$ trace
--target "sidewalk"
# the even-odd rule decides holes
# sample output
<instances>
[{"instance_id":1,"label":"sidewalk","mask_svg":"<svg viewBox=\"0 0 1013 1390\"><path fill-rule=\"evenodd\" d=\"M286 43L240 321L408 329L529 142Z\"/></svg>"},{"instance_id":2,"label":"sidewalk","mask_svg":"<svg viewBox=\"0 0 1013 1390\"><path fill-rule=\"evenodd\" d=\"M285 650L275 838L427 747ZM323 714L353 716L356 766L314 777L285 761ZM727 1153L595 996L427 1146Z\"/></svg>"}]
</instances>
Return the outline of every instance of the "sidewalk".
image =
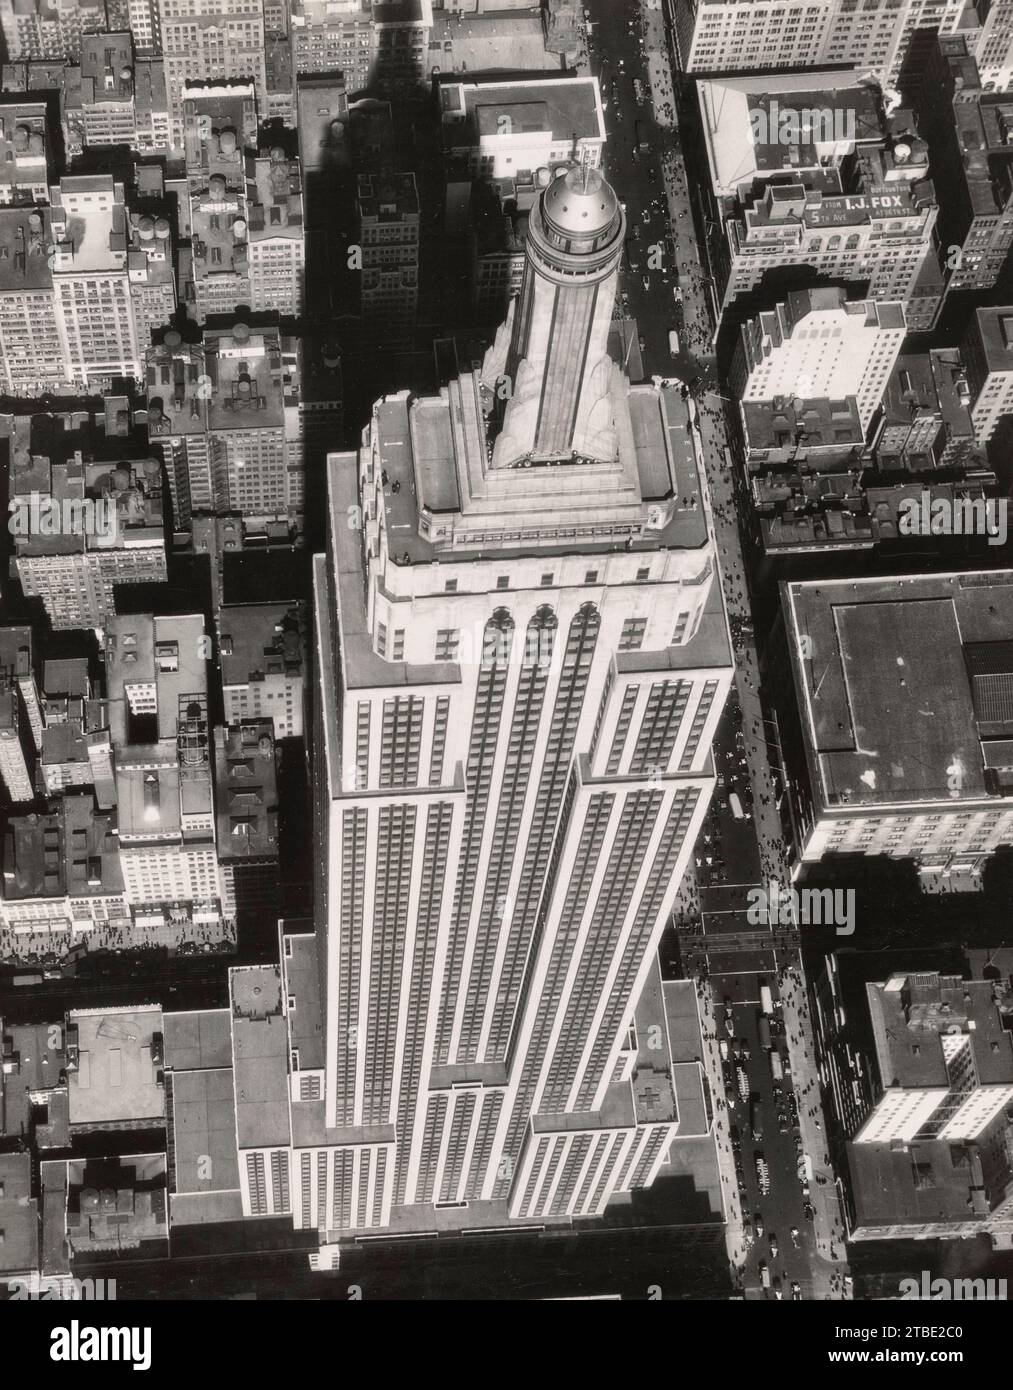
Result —
<instances>
[{"instance_id":1,"label":"sidewalk","mask_svg":"<svg viewBox=\"0 0 1013 1390\"><path fill-rule=\"evenodd\" d=\"M654 118L660 127L678 129L676 98L673 88L671 69L668 58L665 26L660 0L647 0L641 6L641 34L646 53L646 69L650 87Z\"/></svg>"},{"instance_id":2,"label":"sidewalk","mask_svg":"<svg viewBox=\"0 0 1013 1390\"><path fill-rule=\"evenodd\" d=\"M725 1088L711 988L696 981L701 1033L704 1044L704 1062L714 1106L714 1139L721 1180L721 1192L726 1216L725 1237L730 1265L736 1270L744 1267L747 1249L743 1233L743 1217L738 1182L731 1143L730 1127L731 1119L724 1095Z\"/></svg>"},{"instance_id":3,"label":"sidewalk","mask_svg":"<svg viewBox=\"0 0 1013 1390\"><path fill-rule=\"evenodd\" d=\"M793 1084L796 1092L804 1152L811 1158L813 1174L810 1184L810 1200L813 1207L817 1251L840 1275L847 1271L843 1218L832 1168L824 1160L826 1153L826 1134L820 1102L819 1079L810 1032L810 1018L800 968L794 967L782 972L780 991Z\"/></svg>"},{"instance_id":4,"label":"sidewalk","mask_svg":"<svg viewBox=\"0 0 1013 1390\"><path fill-rule=\"evenodd\" d=\"M235 922L224 920L214 924L166 922L158 926L125 921L96 926L84 931L59 931L15 932L8 928L0 928L0 963L22 965L25 969L58 964L77 946L88 952L107 951L130 951L150 949L178 949L185 944L192 945L194 953L234 952L236 944Z\"/></svg>"}]
</instances>

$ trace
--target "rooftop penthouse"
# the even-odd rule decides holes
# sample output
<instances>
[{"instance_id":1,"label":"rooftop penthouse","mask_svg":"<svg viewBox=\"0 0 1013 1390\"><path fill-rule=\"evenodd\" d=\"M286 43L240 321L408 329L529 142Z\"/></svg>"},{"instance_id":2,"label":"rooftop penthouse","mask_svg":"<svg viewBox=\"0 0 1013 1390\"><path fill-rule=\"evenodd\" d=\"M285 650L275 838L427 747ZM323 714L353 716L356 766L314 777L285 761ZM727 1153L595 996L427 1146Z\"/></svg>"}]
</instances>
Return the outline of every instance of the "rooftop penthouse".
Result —
<instances>
[{"instance_id":1,"label":"rooftop penthouse","mask_svg":"<svg viewBox=\"0 0 1013 1390\"><path fill-rule=\"evenodd\" d=\"M248 272L247 227L245 201L241 192L229 190L223 175L215 174L210 177L206 190L191 195L190 206L194 276L201 279L225 275L243 276Z\"/></svg>"},{"instance_id":2,"label":"rooftop penthouse","mask_svg":"<svg viewBox=\"0 0 1013 1390\"><path fill-rule=\"evenodd\" d=\"M53 241L51 210L47 207L10 206L0 208L0 294L7 292L17 293L52 290L53 282L49 249Z\"/></svg>"},{"instance_id":3,"label":"rooftop penthouse","mask_svg":"<svg viewBox=\"0 0 1013 1390\"><path fill-rule=\"evenodd\" d=\"M7 95L0 97L0 203L31 204L46 201L47 194L50 152L46 100L29 101Z\"/></svg>"},{"instance_id":4,"label":"rooftop penthouse","mask_svg":"<svg viewBox=\"0 0 1013 1390\"><path fill-rule=\"evenodd\" d=\"M231 430L282 426L284 422L284 390L281 342L277 330L254 331L241 322L229 330L207 330L204 335L207 373L211 382L211 393L208 405L209 426L213 430Z\"/></svg>"},{"instance_id":5,"label":"rooftop penthouse","mask_svg":"<svg viewBox=\"0 0 1013 1390\"><path fill-rule=\"evenodd\" d=\"M17 556L26 557L127 549L162 544L164 527L160 465L153 459L86 464L80 456L57 464L40 455L15 454L12 472L11 500L19 505L11 519L19 524L13 535Z\"/></svg>"},{"instance_id":6,"label":"rooftop penthouse","mask_svg":"<svg viewBox=\"0 0 1013 1390\"><path fill-rule=\"evenodd\" d=\"M278 855L278 812L273 724L270 719L255 719L215 729L215 760L218 844L222 861L230 861Z\"/></svg>"},{"instance_id":7,"label":"rooftop penthouse","mask_svg":"<svg viewBox=\"0 0 1013 1390\"><path fill-rule=\"evenodd\" d=\"M275 147L268 152L247 156L246 165L249 238L251 242L283 237L298 239L304 235L302 188L299 160L288 160L283 149Z\"/></svg>"},{"instance_id":8,"label":"rooftop penthouse","mask_svg":"<svg viewBox=\"0 0 1013 1390\"><path fill-rule=\"evenodd\" d=\"M151 348L146 354L145 385L147 400L147 428L149 439L203 433L207 426L206 362L203 343L186 343L175 329L164 334L162 344Z\"/></svg>"}]
</instances>

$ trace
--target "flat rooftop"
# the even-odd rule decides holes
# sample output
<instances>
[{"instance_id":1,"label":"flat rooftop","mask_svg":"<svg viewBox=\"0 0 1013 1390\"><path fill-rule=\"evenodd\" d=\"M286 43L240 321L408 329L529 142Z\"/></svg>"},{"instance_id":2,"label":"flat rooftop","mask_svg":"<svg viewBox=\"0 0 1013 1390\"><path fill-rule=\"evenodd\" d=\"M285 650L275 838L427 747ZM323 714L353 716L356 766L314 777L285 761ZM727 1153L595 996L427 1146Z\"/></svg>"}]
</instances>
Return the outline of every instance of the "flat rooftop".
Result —
<instances>
[{"instance_id":1,"label":"flat rooftop","mask_svg":"<svg viewBox=\"0 0 1013 1390\"><path fill-rule=\"evenodd\" d=\"M38 1269L38 1256L40 1225L38 1206L31 1194L31 1154L21 1153L0 1154L0 1228L3 1232L3 1239L0 1243L0 1274L9 1276L13 1274L32 1272Z\"/></svg>"},{"instance_id":2,"label":"flat rooftop","mask_svg":"<svg viewBox=\"0 0 1013 1390\"><path fill-rule=\"evenodd\" d=\"M942 800L947 804L988 798L983 772L983 697L989 682L1001 694L1013 679L1004 675L1006 644L1013 640L1013 571L998 571L791 583L781 588L814 793L824 809ZM978 649L999 648L992 675L982 670L984 685L974 686L973 654Z\"/></svg>"},{"instance_id":3,"label":"flat rooftop","mask_svg":"<svg viewBox=\"0 0 1013 1390\"><path fill-rule=\"evenodd\" d=\"M276 675L294 678L302 675L304 666L302 624L297 604L241 604L223 605L219 611L222 682L224 686L242 685Z\"/></svg>"},{"instance_id":4,"label":"flat rooftop","mask_svg":"<svg viewBox=\"0 0 1013 1390\"><path fill-rule=\"evenodd\" d=\"M232 1067L231 1015L227 1008L174 1012L164 1014L165 1066L177 1072Z\"/></svg>"},{"instance_id":5,"label":"flat rooftop","mask_svg":"<svg viewBox=\"0 0 1013 1390\"><path fill-rule=\"evenodd\" d=\"M0 208L0 291L29 291L49 288L53 282L47 250L53 239L50 209L20 206Z\"/></svg>"},{"instance_id":6,"label":"flat rooftop","mask_svg":"<svg viewBox=\"0 0 1013 1390\"><path fill-rule=\"evenodd\" d=\"M873 1227L916 1226L984 1220L1002 1198L1010 1178L1009 1167L998 1158L994 1147L978 1150L946 1140L915 1143L902 1147L873 1143L848 1143L847 1152L858 1225Z\"/></svg>"},{"instance_id":7,"label":"flat rooftop","mask_svg":"<svg viewBox=\"0 0 1013 1390\"><path fill-rule=\"evenodd\" d=\"M245 335L237 337L234 329L227 332L205 331L206 367L214 388L208 406L209 425L212 430L227 431L258 428L280 428L284 425L283 370L281 343L276 331L257 332L246 330Z\"/></svg>"},{"instance_id":8,"label":"flat rooftop","mask_svg":"<svg viewBox=\"0 0 1013 1390\"><path fill-rule=\"evenodd\" d=\"M587 139L604 141L606 133L597 77L560 74L556 76L544 75L523 80L505 81L480 77L467 80L452 76L439 83L440 103L445 116L452 114L460 118L444 126L444 142L455 147L477 147L482 139L503 134L511 135L544 132L555 142Z\"/></svg>"},{"instance_id":9,"label":"flat rooftop","mask_svg":"<svg viewBox=\"0 0 1013 1390\"><path fill-rule=\"evenodd\" d=\"M206 664L200 653L199 639L204 633L204 618L199 614L158 616L139 614L111 616L107 624L105 653L110 720L114 743L121 745L128 743L129 717L129 687L154 684L157 707L157 740L175 740L184 697L206 698L207 690Z\"/></svg>"},{"instance_id":10,"label":"flat rooftop","mask_svg":"<svg viewBox=\"0 0 1013 1390\"><path fill-rule=\"evenodd\" d=\"M175 1190L179 1193L194 1193L232 1191L239 1188L239 1181L233 1073L231 1067L174 1072L170 1080L173 1108L173 1136L175 1160Z\"/></svg>"},{"instance_id":11,"label":"flat rooftop","mask_svg":"<svg viewBox=\"0 0 1013 1390\"><path fill-rule=\"evenodd\" d=\"M115 184L111 175L65 176L52 191L54 239L58 248L55 266L56 273L84 273L122 270L126 267L127 219L122 186Z\"/></svg>"},{"instance_id":12,"label":"flat rooftop","mask_svg":"<svg viewBox=\"0 0 1013 1390\"><path fill-rule=\"evenodd\" d=\"M70 658L66 659L47 659L44 664L43 679L43 689L47 697L65 696L72 698L86 698L90 692L90 685L88 677L88 661L84 658Z\"/></svg>"},{"instance_id":13,"label":"flat rooftop","mask_svg":"<svg viewBox=\"0 0 1013 1390\"><path fill-rule=\"evenodd\" d=\"M286 987L288 992L296 1001L296 1009L288 1014L291 1047L299 1051L300 1070L311 1070L325 1067L325 1058L320 993L321 981L319 952L315 935L286 936L291 953L284 961Z\"/></svg>"},{"instance_id":14,"label":"flat rooftop","mask_svg":"<svg viewBox=\"0 0 1013 1390\"><path fill-rule=\"evenodd\" d=\"M982 1085L1013 1084L1013 1035L1004 1027L991 982L946 976L934 971L893 975L888 981L867 983L866 991L882 1086L910 1088L950 1087L950 1074L944 1060L944 1039L960 1033L966 1039L974 1059L978 1082Z\"/></svg>"},{"instance_id":15,"label":"flat rooftop","mask_svg":"<svg viewBox=\"0 0 1013 1390\"><path fill-rule=\"evenodd\" d=\"M153 1059L153 1038L163 1031L162 1014L159 1006L146 1006L131 1010L115 1011L93 1010L71 1011L67 1022L78 1030L79 1066L68 1074L70 1101L70 1120L72 1125L106 1125L118 1122L143 1121L160 1122L165 1116L165 1087L155 1078L159 1069Z\"/></svg>"},{"instance_id":16,"label":"flat rooftop","mask_svg":"<svg viewBox=\"0 0 1013 1390\"><path fill-rule=\"evenodd\" d=\"M533 72L543 70L548 75L559 71L559 55L546 48L542 15L528 11L520 14L501 11L478 15L436 10L434 14L426 57L428 73L467 72L471 74L510 71Z\"/></svg>"},{"instance_id":17,"label":"flat rooftop","mask_svg":"<svg viewBox=\"0 0 1013 1390\"><path fill-rule=\"evenodd\" d=\"M273 153L267 156L247 157L246 169L250 238L255 241L277 237L302 238L304 230L301 173L298 159L288 160L278 148L279 159Z\"/></svg>"},{"instance_id":18,"label":"flat rooftop","mask_svg":"<svg viewBox=\"0 0 1013 1390\"><path fill-rule=\"evenodd\" d=\"M291 1141L288 1074L288 1035L282 1008L280 966L239 967L230 971L237 1138L239 1149L277 1145L287 1146Z\"/></svg>"},{"instance_id":19,"label":"flat rooftop","mask_svg":"<svg viewBox=\"0 0 1013 1390\"><path fill-rule=\"evenodd\" d=\"M975 312L975 320L983 348L988 370L992 372L1013 372L1013 306L978 308Z\"/></svg>"},{"instance_id":20,"label":"flat rooftop","mask_svg":"<svg viewBox=\"0 0 1013 1390\"><path fill-rule=\"evenodd\" d=\"M133 73L134 59L132 34L128 31L81 35L80 68L84 87L84 100L87 105L104 102L128 102L133 94Z\"/></svg>"},{"instance_id":21,"label":"flat rooftop","mask_svg":"<svg viewBox=\"0 0 1013 1390\"><path fill-rule=\"evenodd\" d=\"M769 177L788 169L818 168L829 143L820 131L816 132L802 123L798 142L788 145L775 140L753 141L755 113L764 112L765 121L755 125L764 134L764 126L779 125L779 114L806 111L831 112L831 125L849 141L872 142L885 134L874 94L868 87L857 85L854 71L812 69L807 71L704 79L697 86L713 188L719 196L735 196L739 189L760 177Z\"/></svg>"},{"instance_id":22,"label":"flat rooftop","mask_svg":"<svg viewBox=\"0 0 1013 1390\"><path fill-rule=\"evenodd\" d=\"M842 461L864 446L865 437L856 397L849 396L838 401L827 398L784 398L776 400L742 402L742 410L749 447L754 450L780 450L798 443L803 452L826 449L840 455Z\"/></svg>"}]
</instances>

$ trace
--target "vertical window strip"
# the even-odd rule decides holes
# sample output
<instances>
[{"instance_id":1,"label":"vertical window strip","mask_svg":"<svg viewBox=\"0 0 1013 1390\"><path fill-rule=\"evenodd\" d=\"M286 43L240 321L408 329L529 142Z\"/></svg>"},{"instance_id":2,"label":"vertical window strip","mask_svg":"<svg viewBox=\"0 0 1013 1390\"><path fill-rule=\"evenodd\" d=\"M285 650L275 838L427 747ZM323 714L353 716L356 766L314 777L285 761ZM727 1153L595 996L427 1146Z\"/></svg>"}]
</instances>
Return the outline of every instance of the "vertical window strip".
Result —
<instances>
[{"instance_id":1,"label":"vertical window strip","mask_svg":"<svg viewBox=\"0 0 1013 1390\"><path fill-rule=\"evenodd\" d=\"M446 744L450 701L449 697L442 696L437 698L435 713L429 775L429 786L436 786L441 784L443 777L443 766Z\"/></svg>"},{"instance_id":2,"label":"vertical window strip","mask_svg":"<svg viewBox=\"0 0 1013 1390\"><path fill-rule=\"evenodd\" d=\"M637 684L625 688L606 768L606 775L612 776L618 772L639 691Z\"/></svg>"},{"instance_id":3,"label":"vertical window strip","mask_svg":"<svg viewBox=\"0 0 1013 1390\"><path fill-rule=\"evenodd\" d=\"M685 771L691 769L718 687L718 681L707 681L694 718L688 739L679 763L679 771Z\"/></svg>"}]
</instances>

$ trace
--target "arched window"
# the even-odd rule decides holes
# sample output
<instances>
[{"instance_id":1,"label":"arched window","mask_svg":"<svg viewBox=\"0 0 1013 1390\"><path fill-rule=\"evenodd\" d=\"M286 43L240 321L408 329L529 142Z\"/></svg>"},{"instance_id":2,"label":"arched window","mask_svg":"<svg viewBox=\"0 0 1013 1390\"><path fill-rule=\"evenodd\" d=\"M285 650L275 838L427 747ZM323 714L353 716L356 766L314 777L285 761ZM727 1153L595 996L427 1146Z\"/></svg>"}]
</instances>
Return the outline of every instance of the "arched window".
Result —
<instances>
[{"instance_id":1,"label":"arched window","mask_svg":"<svg viewBox=\"0 0 1013 1390\"><path fill-rule=\"evenodd\" d=\"M558 625L555 614L549 606L543 604L531 619L527 629L524 656L524 665L535 665L546 667L551 663L555 632Z\"/></svg>"},{"instance_id":2,"label":"arched window","mask_svg":"<svg viewBox=\"0 0 1013 1390\"><path fill-rule=\"evenodd\" d=\"M510 659L514 628L513 618L508 610L502 607L495 610L485 628L483 640L482 663L483 667L507 665Z\"/></svg>"}]
</instances>

